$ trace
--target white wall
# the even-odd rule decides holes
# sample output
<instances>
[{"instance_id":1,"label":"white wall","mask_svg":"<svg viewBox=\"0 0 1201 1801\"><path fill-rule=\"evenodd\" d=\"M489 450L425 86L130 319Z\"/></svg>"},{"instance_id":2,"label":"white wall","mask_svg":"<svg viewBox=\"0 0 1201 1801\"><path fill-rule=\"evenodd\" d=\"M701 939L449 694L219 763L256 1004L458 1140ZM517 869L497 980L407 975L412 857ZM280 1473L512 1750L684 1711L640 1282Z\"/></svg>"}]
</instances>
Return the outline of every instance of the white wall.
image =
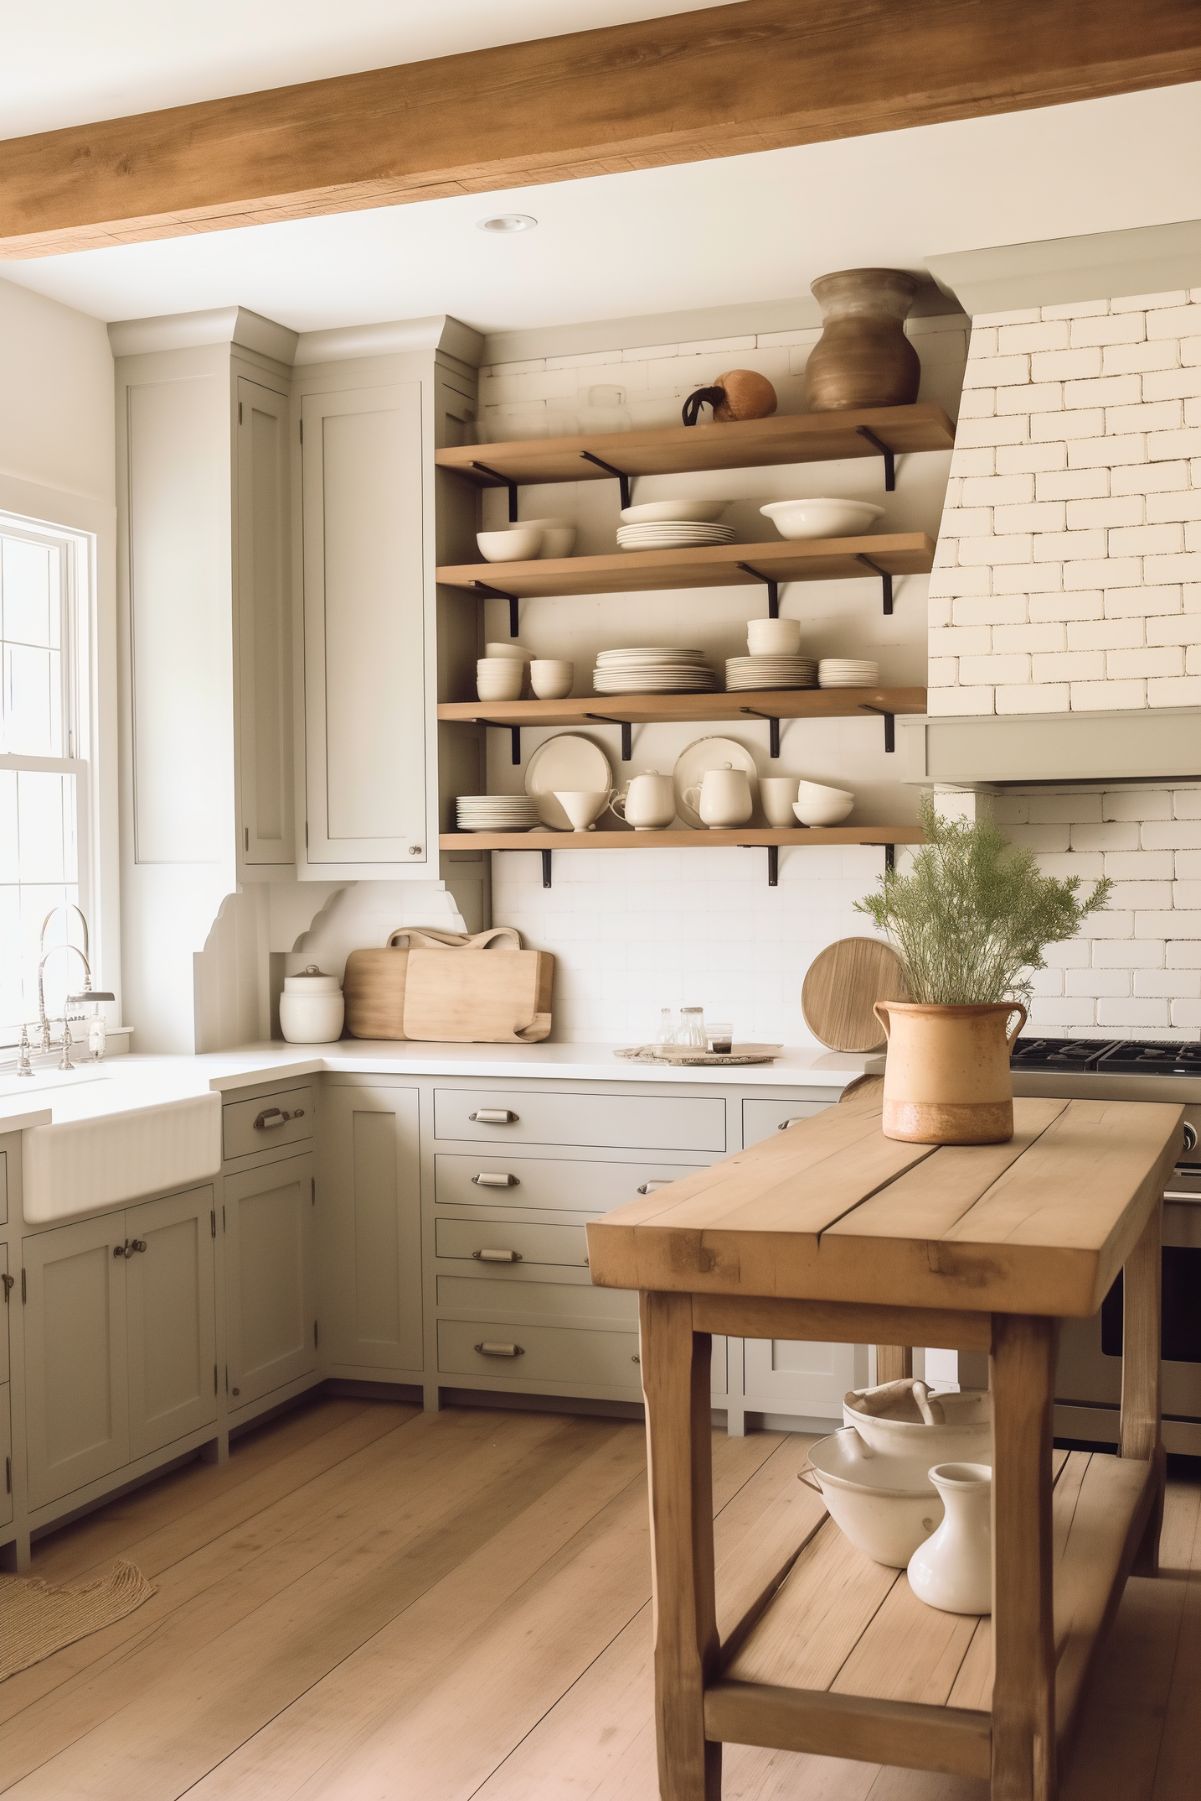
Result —
<instances>
[{"instance_id":1,"label":"white wall","mask_svg":"<svg viewBox=\"0 0 1201 1801\"><path fill-rule=\"evenodd\" d=\"M779 888L768 889L765 851L642 851L635 855L557 852L552 889L544 891L537 857L514 852L493 857L493 918L519 927L533 944L559 953L554 1035L565 1040L629 1041L649 1034L660 1006L695 1003L732 1020L741 1037L811 1043L798 1009L801 978L815 953L835 938L869 930L851 904L873 886L883 866L882 850L823 848L782 853ZM528 359L481 371L482 434L488 439L674 423L687 392L733 366L758 368L776 384L782 413L802 410L801 375L817 330L795 330L706 342ZM521 608L521 640L541 655L570 657L576 664L575 693L589 693L593 653L607 646L674 641L703 648L716 661L745 650L745 621L767 611L761 590L741 588L528 601ZM938 530L949 458L933 454L899 459L897 492L886 496L876 460L638 481L635 499L704 494L733 498L727 517L747 540L774 536L757 507L766 500L801 494L844 494L885 503L884 528ZM782 613L802 620L804 647L816 654L878 655L884 684L925 683L927 578L898 579L894 616L883 618L878 581L792 584L782 592ZM874 823L909 820L917 802L885 757L878 719L785 724L778 771L851 786L859 797L853 820ZM766 725L747 721L727 725L636 728L632 763L620 765L618 731L600 724L588 733L608 751L617 783L649 766L668 771L689 741L718 732L752 748L761 774L771 773ZM619 503L615 483L593 482L525 492L524 515L567 514L581 522L578 552L611 550ZM916 319L909 329L923 361L922 397L957 411L966 345L966 321L957 315ZM489 789L502 792L520 787L523 771L511 766L507 736L490 735ZM503 603L486 608L487 637L508 634ZM486 523L504 523L503 501L488 494ZM526 759L548 733L525 731L521 746Z\"/></svg>"}]
</instances>

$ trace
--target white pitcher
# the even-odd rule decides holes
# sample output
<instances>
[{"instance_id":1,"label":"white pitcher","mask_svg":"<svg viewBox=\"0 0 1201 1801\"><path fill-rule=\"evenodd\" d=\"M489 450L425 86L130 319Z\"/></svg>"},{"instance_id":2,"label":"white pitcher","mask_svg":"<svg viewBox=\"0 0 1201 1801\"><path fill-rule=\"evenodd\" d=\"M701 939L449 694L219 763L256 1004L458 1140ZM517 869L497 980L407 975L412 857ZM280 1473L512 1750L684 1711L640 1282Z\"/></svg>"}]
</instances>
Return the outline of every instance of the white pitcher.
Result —
<instances>
[{"instance_id":1,"label":"white pitcher","mask_svg":"<svg viewBox=\"0 0 1201 1801\"><path fill-rule=\"evenodd\" d=\"M753 803L749 777L744 770L726 764L705 771L701 783L687 789L683 797L686 804L697 812L705 826L713 829L732 828L745 824L751 817Z\"/></svg>"},{"instance_id":2,"label":"white pitcher","mask_svg":"<svg viewBox=\"0 0 1201 1801\"><path fill-rule=\"evenodd\" d=\"M614 797L610 805L613 813L637 831L662 829L671 825L675 817L675 797L672 777L650 770L632 777L625 792Z\"/></svg>"},{"instance_id":3,"label":"white pitcher","mask_svg":"<svg viewBox=\"0 0 1201 1801\"><path fill-rule=\"evenodd\" d=\"M988 1465L971 1463L942 1463L929 1469L929 1478L942 1500L945 1515L939 1528L915 1550L908 1564L909 1586L920 1600L939 1610L960 1614L989 1614L992 1606L991 1511L992 1470Z\"/></svg>"}]
</instances>

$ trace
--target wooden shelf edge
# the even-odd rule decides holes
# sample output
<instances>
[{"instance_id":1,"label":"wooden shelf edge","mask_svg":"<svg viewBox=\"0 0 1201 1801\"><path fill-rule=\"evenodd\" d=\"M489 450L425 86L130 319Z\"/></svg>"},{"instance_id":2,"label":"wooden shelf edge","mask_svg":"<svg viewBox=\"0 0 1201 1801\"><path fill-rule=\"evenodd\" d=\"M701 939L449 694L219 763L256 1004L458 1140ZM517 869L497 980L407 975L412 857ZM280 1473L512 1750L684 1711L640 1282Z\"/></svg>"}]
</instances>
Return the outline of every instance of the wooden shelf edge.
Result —
<instances>
[{"instance_id":1,"label":"wooden shelf edge","mask_svg":"<svg viewBox=\"0 0 1201 1801\"><path fill-rule=\"evenodd\" d=\"M793 1689L721 1679L706 1688L704 1699L705 1734L708 1739L934 1771L963 1777L988 1778L991 1760L991 1721L988 1713L903 1702L884 1702L822 1691Z\"/></svg>"},{"instance_id":2,"label":"wooden shelf edge","mask_svg":"<svg viewBox=\"0 0 1201 1801\"><path fill-rule=\"evenodd\" d=\"M697 694L686 694L568 697L561 700L478 701L442 702L437 707L437 718L446 722L537 727L605 723L651 724L741 718L744 714L785 720L838 718L887 714L908 716L926 714L927 690L920 686L889 688L720 691Z\"/></svg>"},{"instance_id":3,"label":"wooden shelf edge","mask_svg":"<svg viewBox=\"0 0 1201 1801\"><path fill-rule=\"evenodd\" d=\"M683 828L640 832L624 831L560 832L548 830L525 832L448 832L440 834L439 843L443 850L549 851L572 850L635 850L743 847L803 848L824 845L864 845L913 844L923 842L921 828L904 826L827 827L823 828L750 828L712 830Z\"/></svg>"}]
</instances>

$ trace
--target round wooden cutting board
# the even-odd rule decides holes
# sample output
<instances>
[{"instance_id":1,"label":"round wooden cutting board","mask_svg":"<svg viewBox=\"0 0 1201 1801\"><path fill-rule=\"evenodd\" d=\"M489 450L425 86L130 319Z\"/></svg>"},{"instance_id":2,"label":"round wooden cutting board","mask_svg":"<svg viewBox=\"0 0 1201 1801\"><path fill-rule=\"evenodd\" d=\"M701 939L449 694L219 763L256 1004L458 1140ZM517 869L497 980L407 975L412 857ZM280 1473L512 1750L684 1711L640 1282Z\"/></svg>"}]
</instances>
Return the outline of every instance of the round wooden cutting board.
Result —
<instances>
[{"instance_id":1,"label":"round wooden cutting board","mask_svg":"<svg viewBox=\"0 0 1201 1801\"><path fill-rule=\"evenodd\" d=\"M899 959L890 946L875 939L857 937L838 941L821 951L807 970L802 989L801 1006L805 1023L818 1041L829 1048L845 1052L867 1053L882 1048L886 1041L883 1029L872 1009L877 1000L902 1000L908 998Z\"/></svg>"}]
</instances>

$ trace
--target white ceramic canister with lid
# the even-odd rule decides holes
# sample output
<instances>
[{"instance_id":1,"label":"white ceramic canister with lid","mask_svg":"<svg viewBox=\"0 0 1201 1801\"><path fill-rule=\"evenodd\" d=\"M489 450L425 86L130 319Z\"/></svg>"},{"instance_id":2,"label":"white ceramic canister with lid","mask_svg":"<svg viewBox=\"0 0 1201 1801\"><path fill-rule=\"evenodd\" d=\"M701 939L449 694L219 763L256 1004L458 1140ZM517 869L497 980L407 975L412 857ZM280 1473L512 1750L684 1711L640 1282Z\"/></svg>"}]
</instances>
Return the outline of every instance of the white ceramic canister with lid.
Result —
<instances>
[{"instance_id":1,"label":"white ceramic canister with lid","mask_svg":"<svg viewBox=\"0 0 1201 1801\"><path fill-rule=\"evenodd\" d=\"M281 1033L286 1041L294 1043L325 1043L339 1039L343 1029L345 1005L340 983L337 977L323 972L315 965L308 965L302 973L285 976L279 1007Z\"/></svg>"}]
</instances>

